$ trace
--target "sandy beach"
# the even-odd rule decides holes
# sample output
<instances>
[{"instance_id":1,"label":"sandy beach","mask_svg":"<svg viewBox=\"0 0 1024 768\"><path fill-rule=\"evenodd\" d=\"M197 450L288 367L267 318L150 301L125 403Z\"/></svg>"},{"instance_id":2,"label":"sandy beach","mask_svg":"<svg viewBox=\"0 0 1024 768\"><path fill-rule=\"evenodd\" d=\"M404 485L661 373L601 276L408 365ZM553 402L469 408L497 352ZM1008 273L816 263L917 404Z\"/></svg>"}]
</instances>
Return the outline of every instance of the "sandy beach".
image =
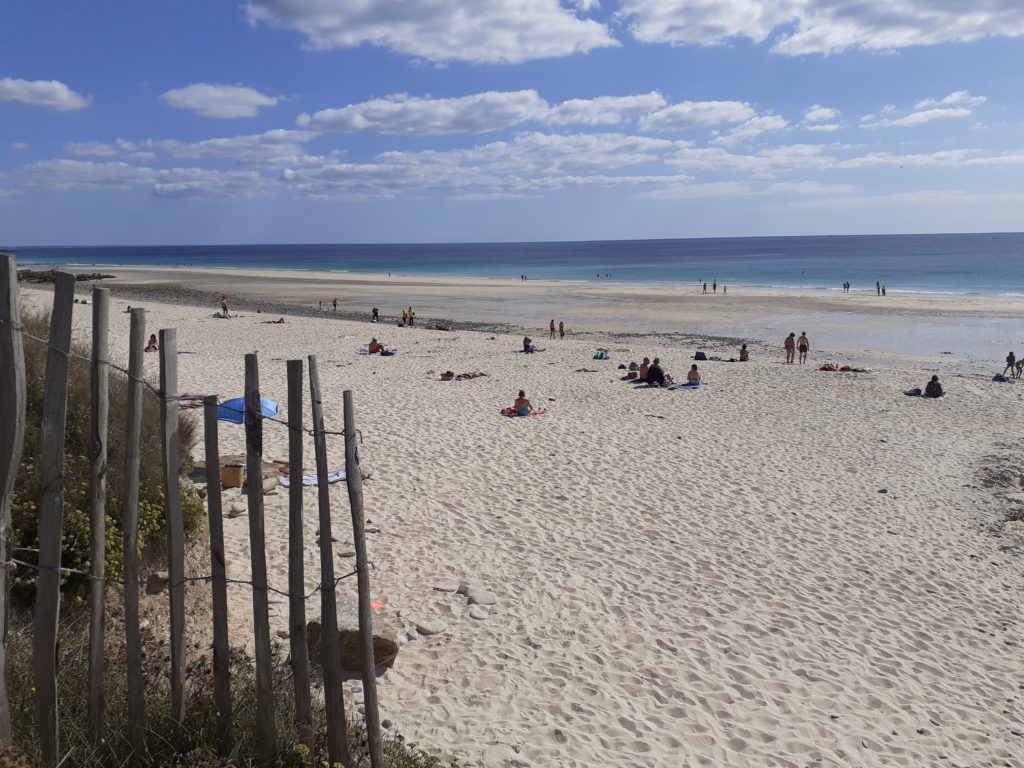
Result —
<instances>
[{"instance_id":1,"label":"sandy beach","mask_svg":"<svg viewBox=\"0 0 1024 768\"><path fill-rule=\"evenodd\" d=\"M1008 349L1024 352L1019 330L1024 304L984 299L827 294L791 296L751 291L706 297L669 286L635 287L355 276L117 268L111 286L146 293L147 333L177 327L180 389L235 398L243 393L244 353L259 352L262 395L286 402L285 360L318 355L328 426L340 429L342 390L354 390L368 515L378 624L405 637L419 623L442 622L443 632L407 641L380 685L382 715L411 740L470 766L493 768L855 766L1024 766L1024 640L1021 635L1024 539L1021 438L1011 424L1024 399L1024 383L993 383ZM698 363L707 387L697 391L634 389L618 366L657 355L679 380L699 350L724 359ZM340 311L365 318L376 304L389 316L411 303L421 324L448 321L526 327L544 353L520 354L522 333L459 329L450 332L332 317L328 302L337 296ZM283 489L265 497L271 585L287 588L287 493ZM248 577L248 524L245 515L224 519L230 578ZM214 320L215 307L173 301L175 290L230 294L236 317ZM230 590L233 642L251 643L250 593ZM306 489L307 586L316 585L316 488ZM781 337L806 329L813 339L808 365L784 365ZM330 486L339 552L350 549L347 494L343 483ZM110 319L115 360L127 362L128 318L119 295ZM905 396L902 390L923 385L937 371L948 393L940 402ZM544 415L520 419L500 416L521 388ZM287 459L287 432L267 425L264 458ZM244 452L243 427L221 422L221 453ZM460 583L495 593L495 605L471 612ZM398 353L391 358L359 354L373 335ZM867 374L816 371L827 360L872 368ZM548 340L545 328L552 315L573 330L566 339ZM272 600L272 634L286 627L287 604ZM486 372L480 379L440 381L445 370ZM731 363L741 338L752 346L750 363ZM330 439L330 468L343 467L343 445ZM90 307L77 306L75 328L87 335ZM347 579L340 602L354 606L355 585ZM146 376L157 381L157 355L146 355ZM46 290L23 289L31 302L49 302ZM277 310L288 303L307 306L302 316ZM609 360L592 359L598 346L609 349Z\"/></svg>"}]
</instances>

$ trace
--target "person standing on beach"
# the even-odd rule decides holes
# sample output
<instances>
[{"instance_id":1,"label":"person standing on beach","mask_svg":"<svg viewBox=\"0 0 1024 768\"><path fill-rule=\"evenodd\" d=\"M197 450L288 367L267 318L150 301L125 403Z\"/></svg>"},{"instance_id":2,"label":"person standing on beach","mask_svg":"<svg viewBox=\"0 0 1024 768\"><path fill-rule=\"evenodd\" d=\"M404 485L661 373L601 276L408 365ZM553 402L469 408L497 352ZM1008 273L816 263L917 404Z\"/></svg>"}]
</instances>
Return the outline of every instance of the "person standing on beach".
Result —
<instances>
[{"instance_id":1,"label":"person standing on beach","mask_svg":"<svg viewBox=\"0 0 1024 768\"><path fill-rule=\"evenodd\" d=\"M1016 370L1016 360L1014 351L1010 351L1006 358L1006 366L1002 374L1004 377L1008 370L1012 379Z\"/></svg>"},{"instance_id":2,"label":"person standing on beach","mask_svg":"<svg viewBox=\"0 0 1024 768\"><path fill-rule=\"evenodd\" d=\"M795 332L791 332L785 340L784 345L786 356L786 364L791 364L794 362L795 346Z\"/></svg>"},{"instance_id":3,"label":"person standing on beach","mask_svg":"<svg viewBox=\"0 0 1024 768\"><path fill-rule=\"evenodd\" d=\"M227 299L226 295L222 295L220 300L220 304L222 316L226 318L230 317L228 309Z\"/></svg>"},{"instance_id":4,"label":"person standing on beach","mask_svg":"<svg viewBox=\"0 0 1024 768\"><path fill-rule=\"evenodd\" d=\"M809 340L805 331L802 331L801 335L797 341L799 353L799 363L803 365L806 361L807 353L809 350Z\"/></svg>"},{"instance_id":5,"label":"person standing on beach","mask_svg":"<svg viewBox=\"0 0 1024 768\"><path fill-rule=\"evenodd\" d=\"M332 303L333 311L336 312L337 310L337 300L335 297L332 301Z\"/></svg>"},{"instance_id":6,"label":"person standing on beach","mask_svg":"<svg viewBox=\"0 0 1024 768\"><path fill-rule=\"evenodd\" d=\"M408 314L407 310L403 309L402 312L402 321L403 325L407 325L408 323Z\"/></svg>"},{"instance_id":7,"label":"person standing on beach","mask_svg":"<svg viewBox=\"0 0 1024 768\"><path fill-rule=\"evenodd\" d=\"M415 313L412 307L410 305L408 312L408 323L410 326L414 326Z\"/></svg>"},{"instance_id":8,"label":"person standing on beach","mask_svg":"<svg viewBox=\"0 0 1024 768\"><path fill-rule=\"evenodd\" d=\"M565 335L564 321L560 321L558 327L560 339L564 339Z\"/></svg>"},{"instance_id":9,"label":"person standing on beach","mask_svg":"<svg viewBox=\"0 0 1024 768\"><path fill-rule=\"evenodd\" d=\"M886 286L884 285L882 285L881 290L881 296L884 297L886 296Z\"/></svg>"},{"instance_id":10,"label":"person standing on beach","mask_svg":"<svg viewBox=\"0 0 1024 768\"><path fill-rule=\"evenodd\" d=\"M881 296L881 286L880 281L876 281L876 295Z\"/></svg>"},{"instance_id":11,"label":"person standing on beach","mask_svg":"<svg viewBox=\"0 0 1024 768\"><path fill-rule=\"evenodd\" d=\"M703 288L702 293L705 294L707 293L707 284L705 281L703 284Z\"/></svg>"},{"instance_id":12,"label":"person standing on beach","mask_svg":"<svg viewBox=\"0 0 1024 768\"><path fill-rule=\"evenodd\" d=\"M321 299L318 303L318 307L319 311L322 311L323 307L322 304L323 304Z\"/></svg>"},{"instance_id":13,"label":"person standing on beach","mask_svg":"<svg viewBox=\"0 0 1024 768\"><path fill-rule=\"evenodd\" d=\"M714 281L712 285L713 289L713 293L717 293L717 281Z\"/></svg>"},{"instance_id":14,"label":"person standing on beach","mask_svg":"<svg viewBox=\"0 0 1024 768\"><path fill-rule=\"evenodd\" d=\"M555 336L555 322L552 318L549 325L549 338L554 340Z\"/></svg>"}]
</instances>

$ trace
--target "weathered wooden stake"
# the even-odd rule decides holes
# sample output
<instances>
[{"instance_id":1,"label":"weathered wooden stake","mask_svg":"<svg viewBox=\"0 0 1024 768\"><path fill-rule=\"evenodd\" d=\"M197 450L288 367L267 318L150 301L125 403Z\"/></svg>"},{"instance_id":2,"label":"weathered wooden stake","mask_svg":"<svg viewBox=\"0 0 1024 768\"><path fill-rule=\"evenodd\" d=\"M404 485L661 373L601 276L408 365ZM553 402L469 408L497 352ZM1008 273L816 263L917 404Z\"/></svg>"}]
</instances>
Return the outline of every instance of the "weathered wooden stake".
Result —
<instances>
[{"instance_id":1,"label":"weathered wooden stake","mask_svg":"<svg viewBox=\"0 0 1024 768\"><path fill-rule=\"evenodd\" d=\"M256 353L245 354L245 417L248 511L251 559L253 614L257 683L257 715L256 734L258 755L264 764L273 764L277 757L277 743L273 703L271 645L269 622L262 475L262 411L259 387L258 361Z\"/></svg>"},{"instance_id":2,"label":"weathered wooden stake","mask_svg":"<svg viewBox=\"0 0 1024 768\"><path fill-rule=\"evenodd\" d=\"M218 401L216 396L205 396L204 401L205 455L207 479L207 498L210 540L212 588L214 703L218 713L217 732L218 752L223 757L228 756L232 747L232 706L230 686L228 620L228 612L226 582L226 566L224 545L218 433Z\"/></svg>"},{"instance_id":3,"label":"weathered wooden stake","mask_svg":"<svg viewBox=\"0 0 1024 768\"><path fill-rule=\"evenodd\" d=\"M145 342L145 311L136 307L130 314L129 369L125 449L126 453L125 482L125 499L122 519L125 588L124 599L127 667L127 715L129 740L136 752L136 760L142 761L146 753L145 738L145 705L139 613L140 589L138 562L138 506L140 486L140 448L142 427L143 361Z\"/></svg>"},{"instance_id":4,"label":"weathered wooden stake","mask_svg":"<svg viewBox=\"0 0 1024 768\"><path fill-rule=\"evenodd\" d=\"M68 375L74 293L76 277L70 273L57 271L45 379L41 436L42 452L42 468L39 528L38 576L35 603L33 635L33 659L37 720L42 765L46 768L57 765L60 761L58 730L56 667L56 652L60 602L61 556L64 492L64 456Z\"/></svg>"},{"instance_id":5,"label":"weathered wooden stake","mask_svg":"<svg viewBox=\"0 0 1024 768\"><path fill-rule=\"evenodd\" d=\"M296 717L304 743L312 749L312 714L305 602L304 548L303 469L304 435L303 426L303 360L288 360L287 365L289 448L289 594L289 629L291 660L294 684Z\"/></svg>"},{"instance_id":6,"label":"weathered wooden stake","mask_svg":"<svg viewBox=\"0 0 1024 768\"><path fill-rule=\"evenodd\" d=\"M161 413L161 428L169 572L171 691L171 719L180 726L185 720L185 677L186 671L185 648L184 528L180 497L180 451L178 385L177 378L177 346L175 329L161 329L159 335Z\"/></svg>"},{"instance_id":7,"label":"weathered wooden stake","mask_svg":"<svg viewBox=\"0 0 1024 768\"><path fill-rule=\"evenodd\" d=\"M6 657L8 606L8 570L6 566L11 525L11 506L15 481L22 456L25 423L26 379L18 299L16 259L9 255L0 255L0 747L11 745L10 708L7 686Z\"/></svg>"},{"instance_id":8,"label":"weathered wooden stake","mask_svg":"<svg viewBox=\"0 0 1024 768\"><path fill-rule=\"evenodd\" d=\"M328 756L330 764L340 763L346 767L352 765L347 742L347 727L341 683L335 583L326 442L317 359L315 355L308 356L316 468L318 481L319 535L321 562L321 649L327 728Z\"/></svg>"},{"instance_id":9,"label":"weathered wooden stake","mask_svg":"<svg viewBox=\"0 0 1024 768\"><path fill-rule=\"evenodd\" d=\"M93 579L90 592L89 685L89 732L93 745L100 745L103 737L104 690L103 683L105 627L106 487L108 443L109 381L109 289L93 288L92 331L91 392L92 418L90 448L90 513L91 535L91 571Z\"/></svg>"},{"instance_id":10,"label":"weathered wooden stake","mask_svg":"<svg viewBox=\"0 0 1024 768\"><path fill-rule=\"evenodd\" d=\"M383 768L382 746L376 682L369 570L363 509L362 479L358 455L352 390L344 390L343 397L346 481L350 502L356 562L358 589L358 609L360 636L362 644L362 669L365 721L372 768Z\"/></svg>"}]
</instances>

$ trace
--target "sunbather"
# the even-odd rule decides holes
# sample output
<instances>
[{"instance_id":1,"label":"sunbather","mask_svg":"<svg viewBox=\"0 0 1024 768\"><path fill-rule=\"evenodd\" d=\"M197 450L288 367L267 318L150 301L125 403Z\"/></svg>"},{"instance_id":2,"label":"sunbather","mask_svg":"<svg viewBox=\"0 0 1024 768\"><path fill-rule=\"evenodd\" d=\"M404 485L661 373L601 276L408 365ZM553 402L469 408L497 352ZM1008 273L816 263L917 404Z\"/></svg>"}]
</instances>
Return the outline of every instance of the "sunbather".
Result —
<instances>
[{"instance_id":1,"label":"sunbather","mask_svg":"<svg viewBox=\"0 0 1024 768\"><path fill-rule=\"evenodd\" d=\"M533 411L533 407L528 398L526 398L525 391L519 390L518 397L513 405L517 416L528 416Z\"/></svg>"},{"instance_id":2,"label":"sunbather","mask_svg":"<svg viewBox=\"0 0 1024 768\"><path fill-rule=\"evenodd\" d=\"M381 353L385 350L384 346L378 342L378 341L374 336L371 341L368 347L368 353L371 354Z\"/></svg>"},{"instance_id":3,"label":"sunbather","mask_svg":"<svg viewBox=\"0 0 1024 768\"><path fill-rule=\"evenodd\" d=\"M154 352L158 351L158 346L157 337L155 334L151 334L147 345L144 351L147 352Z\"/></svg>"},{"instance_id":4,"label":"sunbather","mask_svg":"<svg viewBox=\"0 0 1024 768\"><path fill-rule=\"evenodd\" d=\"M687 376L687 383L693 385L700 384L701 380L701 375L696 364L693 364L690 369Z\"/></svg>"}]
</instances>

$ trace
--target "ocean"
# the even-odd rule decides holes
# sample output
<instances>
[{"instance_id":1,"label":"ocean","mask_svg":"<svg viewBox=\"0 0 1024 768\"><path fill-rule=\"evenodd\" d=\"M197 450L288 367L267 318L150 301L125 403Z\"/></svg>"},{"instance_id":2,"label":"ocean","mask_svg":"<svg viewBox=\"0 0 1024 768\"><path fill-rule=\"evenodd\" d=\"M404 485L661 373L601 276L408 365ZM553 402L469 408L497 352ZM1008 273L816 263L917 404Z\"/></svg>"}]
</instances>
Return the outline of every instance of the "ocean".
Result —
<instances>
[{"instance_id":1,"label":"ocean","mask_svg":"<svg viewBox=\"0 0 1024 768\"><path fill-rule=\"evenodd\" d=\"M0 247L2 251L16 254L20 266L171 266L303 270L516 279L521 275L544 280L695 283L702 281L726 286L838 291L843 282L850 282L854 290L874 290L876 280L893 293L906 292L1024 297L1024 233L776 237L528 243L147 246Z\"/></svg>"}]
</instances>

